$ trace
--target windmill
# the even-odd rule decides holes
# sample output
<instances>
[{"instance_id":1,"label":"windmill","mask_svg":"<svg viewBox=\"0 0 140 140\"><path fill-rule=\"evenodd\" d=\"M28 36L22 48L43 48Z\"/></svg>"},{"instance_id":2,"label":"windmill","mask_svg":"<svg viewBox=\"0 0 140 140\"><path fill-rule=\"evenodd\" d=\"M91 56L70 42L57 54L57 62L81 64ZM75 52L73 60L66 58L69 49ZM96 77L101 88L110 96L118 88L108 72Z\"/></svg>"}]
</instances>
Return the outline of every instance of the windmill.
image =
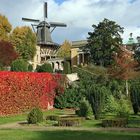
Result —
<instances>
[{"instance_id":1,"label":"windmill","mask_svg":"<svg viewBox=\"0 0 140 140\"><path fill-rule=\"evenodd\" d=\"M47 3L46 1L44 4L44 19L45 20L41 21L37 19L23 18L22 19L23 21L35 23L37 24L31 24L34 31L35 33L36 31L37 39L37 44L40 45L54 45L56 44L52 41L51 34L57 26L58 27L66 27L67 25L63 23L55 22L47 22L48 14L48 10L47 12L48 8Z\"/></svg>"},{"instance_id":2,"label":"windmill","mask_svg":"<svg viewBox=\"0 0 140 140\"><path fill-rule=\"evenodd\" d=\"M66 27L67 25L63 23L55 22L48 22L47 17L48 19L48 10L47 12L48 8L47 3L46 1L44 4L44 19L41 21L37 19L23 18L22 19L22 20L27 22L31 22L32 27L35 33L36 33L37 39L37 46L38 44L37 50L38 50L36 54L36 56L38 63L43 63L44 61L48 61L49 59L56 58L57 50L59 49L60 45L56 43L54 43L51 37L51 33L53 32L56 27Z\"/></svg>"}]
</instances>

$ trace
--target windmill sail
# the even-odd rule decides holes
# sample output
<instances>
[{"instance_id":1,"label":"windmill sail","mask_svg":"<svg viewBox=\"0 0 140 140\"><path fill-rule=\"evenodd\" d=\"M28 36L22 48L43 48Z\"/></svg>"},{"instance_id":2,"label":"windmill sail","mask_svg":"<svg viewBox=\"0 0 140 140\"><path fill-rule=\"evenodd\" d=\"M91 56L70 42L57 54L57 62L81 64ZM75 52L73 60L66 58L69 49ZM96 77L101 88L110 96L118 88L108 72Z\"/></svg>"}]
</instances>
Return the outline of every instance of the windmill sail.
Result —
<instances>
[{"instance_id":1,"label":"windmill sail","mask_svg":"<svg viewBox=\"0 0 140 140\"><path fill-rule=\"evenodd\" d=\"M40 20L27 18L22 18L23 21L30 22L40 22Z\"/></svg>"},{"instance_id":2,"label":"windmill sail","mask_svg":"<svg viewBox=\"0 0 140 140\"><path fill-rule=\"evenodd\" d=\"M48 17L47 12L47 2L45 2L44 5L44 18L47 18Z\"/></svg>"},{"instance_id":3,"label":"windmill sail","mask_svg":"<svg viewBox=\"0 0 140 140\"><path fill-rule=\"evenodd\" d=\"M55 22L51 22L49 23L51 27L66 27L67 25L63 23Z\"/></svg>"}]
</instances>

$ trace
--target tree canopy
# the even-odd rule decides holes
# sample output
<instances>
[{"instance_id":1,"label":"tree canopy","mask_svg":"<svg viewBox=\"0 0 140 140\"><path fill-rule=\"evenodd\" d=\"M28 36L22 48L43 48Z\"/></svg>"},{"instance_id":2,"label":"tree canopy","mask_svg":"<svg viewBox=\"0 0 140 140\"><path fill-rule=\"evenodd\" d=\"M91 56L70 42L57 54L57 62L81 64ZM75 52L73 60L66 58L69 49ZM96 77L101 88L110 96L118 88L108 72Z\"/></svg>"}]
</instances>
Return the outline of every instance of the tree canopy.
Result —
<instances>
[{"instance_id":1,"label":"tree canopy","mask_svg":"<svg viewBox=\"0 0 140 140\"><path fill-rule=\"evenodd\" d=\"M4 41L0 41L0 64L3 66L9 66L12 62L13 60L17 59L18 55L15 50L11 43Z\"/></svg>"},{"instance_id":2,"label":"tree canopy","mask_svg":"<svg viewBox=\"0 0 140 140\"><path fill-rule=\"evenodd\" d=\"M71 56L71 51L70 53L71 49L71 43L68 41L66 39L58 51L57 55L60 57L65 58L67 58Z\"/></svg>"},{"instance_id":3,"label":"tree canopy","mask_svg":"<svg viewBox=\"0 0 140 140\"><path fill-rule=\"evenodd\" d=\"M12 25L11 25L6 17L0 14L0 40L4 40L7 41L8 39L9 33L10 33L12 29Z\"/></svg>"},{"instance_id":4,"label":"tree canopy","mask_svg":"<svg viewBox=\"0 0 140 140\"><path fill-rule=\"evenodd\" d=\"M26 60L32 60L36 52L36 35L32 32L31 28L27 26L22 26L24 27L16 27L11 34L10 38L12 43L15 47L17 51L21 57L22 58Z\"/></svg>"},{"instance_id":5,"label":"tree canopy","mask_svg":"<svg viewBox=\"0 0 140 140\"><path fill-rule=\"evenodd\" d=\"M97 25L92 25L92 26L94 30L93 32L89 32L88 43L87 47L91 50L91 57L94 63L97 65L105 66L105 67L112 64L113 62L113 54L114 54L119 51L119 47L122 43L122 39L120 34L123 33L123 27L122 27L115 22L113 21L107 20L109 19L105 19Z\"/></svg>"}]
</instances>

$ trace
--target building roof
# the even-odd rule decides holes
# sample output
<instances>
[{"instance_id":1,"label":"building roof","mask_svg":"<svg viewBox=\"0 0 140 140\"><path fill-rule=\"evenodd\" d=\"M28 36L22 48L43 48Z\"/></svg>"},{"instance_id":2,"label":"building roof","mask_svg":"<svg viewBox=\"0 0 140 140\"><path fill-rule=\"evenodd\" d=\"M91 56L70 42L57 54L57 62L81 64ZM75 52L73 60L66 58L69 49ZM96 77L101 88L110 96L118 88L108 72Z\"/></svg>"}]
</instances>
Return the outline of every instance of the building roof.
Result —
<instances>
[{"instance_id":1,"label":"building roof","mask_svg":"<svg viewBox=\"0 0 140 140\"><path fill-rule=\"evenodd\" d=\"M83 47L88 43L87 40L82 40L78 41L72 41L72 45L71 48L78 48Z\"/></svg>"}]
</instances>

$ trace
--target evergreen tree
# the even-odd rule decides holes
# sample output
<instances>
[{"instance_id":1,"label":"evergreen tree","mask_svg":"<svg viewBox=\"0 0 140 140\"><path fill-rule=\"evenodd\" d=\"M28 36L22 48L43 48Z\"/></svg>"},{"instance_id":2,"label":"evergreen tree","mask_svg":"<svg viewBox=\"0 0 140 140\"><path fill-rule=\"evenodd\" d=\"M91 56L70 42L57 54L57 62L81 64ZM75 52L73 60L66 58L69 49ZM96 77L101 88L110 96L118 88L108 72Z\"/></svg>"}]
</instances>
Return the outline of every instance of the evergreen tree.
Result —
<instances>
[{"instance_id":1,"label":"evergreen tree","mask_svg":"<svg viewBox=\"0 0 140 140\"><path fill-rule=\"evenodd\" d=\"M120 33L123 33L123 28L121 27L113 21L107 20L109 19L105 19L97 25L92 25L92 26L94 30L93 32L89 32L88 42L87 47L90 49L91 53L91 57L94 63L97 65L105 66L105 67L112 64L113 62L113 55L117 52L119 51L119 47L122 43L122 39Z\"/></svg>"},{"instance_id":2,"label":"evergreen tree","mask_svg":"<svg viewBox=\"0 0 140 140\"><path fill-rule=\"evenodd\" d=\"M66 74L71 74L71 69L70 62L65 61L64 64L64 69L63 73Z\"/></svg>"}]
</instances>

